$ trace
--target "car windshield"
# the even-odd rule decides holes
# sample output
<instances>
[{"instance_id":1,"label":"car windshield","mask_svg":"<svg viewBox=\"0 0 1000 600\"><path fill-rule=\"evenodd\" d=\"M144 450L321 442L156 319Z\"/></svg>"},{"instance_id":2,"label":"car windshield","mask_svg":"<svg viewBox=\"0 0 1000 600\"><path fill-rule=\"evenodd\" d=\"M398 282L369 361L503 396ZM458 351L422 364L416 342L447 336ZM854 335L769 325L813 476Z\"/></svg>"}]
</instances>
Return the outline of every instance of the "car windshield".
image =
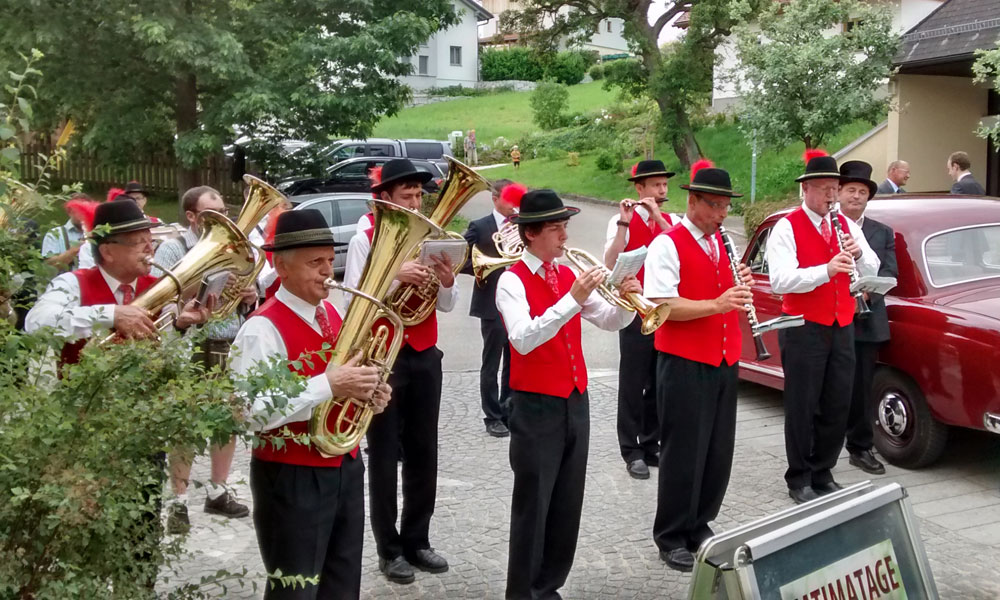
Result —
<instances>
[{"instance_id":1,"label":"car windshield","mask_svg":"<svg viewBox=\"0 0 1000 600\"><path fill-rule=\"evenodd\" d=\"M944 232L928 237L924 243L924 258L931 284L939 287L1000 276L1000 224L991 224Z\"/></svg>"}]
</instances>

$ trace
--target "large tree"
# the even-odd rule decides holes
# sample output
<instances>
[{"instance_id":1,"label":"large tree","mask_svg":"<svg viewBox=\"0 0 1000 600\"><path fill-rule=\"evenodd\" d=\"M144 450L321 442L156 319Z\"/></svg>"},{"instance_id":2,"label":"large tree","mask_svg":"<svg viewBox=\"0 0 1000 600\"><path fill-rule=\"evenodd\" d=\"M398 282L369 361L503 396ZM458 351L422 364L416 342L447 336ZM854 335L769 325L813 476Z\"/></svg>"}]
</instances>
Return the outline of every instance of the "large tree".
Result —
<instances>
[{"instance_id":1,"label":"large tree","mask_svg":"<svg viewBox=\"0 0 1000 600\"><path fill-rule=\"evenodd\" d=\"M885 7L852 0L793 0L789 2L772 2L753 24L743 25L736 28L738 65L735 75L743 96L741 125L765 147L782 147L791 141L802 141L808 149L819 147L843 127L859 119L876 123L886 118L890 105L889 98L878 93L892 73L892 60L899 46L899 36L893 32L890 15Z\"/></svg>"},{"instance_id":2,"label":"large tree","mask_svg":"<svg viewBox=\"0 0 1000 600\"><path fill-rule=\"evenodd\" d=\"M518 9L505 12L502 25L519 31L540 46L555 47L561 41L582 42L590 38L604 19L621 18L625 23L624 36L638 59L634 68L613 69L609 81L634 94L646 94L655 101L660 111L660 126L684 169L701 156L692 124L692 116L703 110L711 100L715 49L734 26L736 18L750 16L760 0L666 0L665 9L650 23L650 10L656 2L652 0L524 0ZM689 12L689 25L682 40L661 51L658 41L665 29L683 12ZM539 28L539 23L552 25Z\"/></svg>"},{"instance_id":3,"label":"large tree","mask_svg":"<svg viewBox=\"0 0 1000 600\"><path fill-rule=\"evenodd\" d=\"M203 0L68 0L57 3L32 0L0 0L4 26L0 30L0 66L18 51L39 48L46 56L38 66L47 74L38 109L53 123L71 116L82 130L81 144L103 158L123 162L138 152L171 151L187 169L178 176L181 190L196 183L195 166L240 133L271 142L291 138L321 142L335 136L365 137L383 115L391 115L402 107L410 91L397 78L412 72L412 65L399 59L413 54L434 32L458 21L451 0Z\"/></svg>"},{"instance_id":4,"label":"large tree","mask_svg":"<svg viewBox=\"0 0 1000 600\"><path fill-rule=\"evenodd\" d=\"M973 66L973 70L976 82L991 86L995 90L1000 89L1000 46L993 49L976 51L976 60ZM1000 120L988 126L981 126L977 133L982 137L992 139L994 144L1000 144Z\"/></svg>"}]
</instances>

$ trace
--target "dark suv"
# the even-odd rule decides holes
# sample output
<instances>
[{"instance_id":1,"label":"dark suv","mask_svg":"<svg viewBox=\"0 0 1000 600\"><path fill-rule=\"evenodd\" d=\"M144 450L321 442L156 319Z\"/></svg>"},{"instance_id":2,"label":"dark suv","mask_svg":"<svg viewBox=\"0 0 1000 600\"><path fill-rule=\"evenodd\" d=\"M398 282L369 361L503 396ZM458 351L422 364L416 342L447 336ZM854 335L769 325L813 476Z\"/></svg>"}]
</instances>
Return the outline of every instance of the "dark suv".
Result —
<instances>
[{"instance_id":1,"label":"dark suv","mask_svg":"<svg viewBox=\"0 0 1000 600\"><path fill-rule=\"evenodd\" d=\"M328 168L324 177L300 178L289 178L278 183L276 187L280 191L289 196L305 194L359 192L370 192L371 183L368 175L372 169L383 164L393 157L370 157L353 158L343 161ZM445 173L438 164L432 161L410 159L417 170L430 172L434 177L424 186L424 191L428 193L436 192L443 180Z\"/></svg>"}]
</instances>

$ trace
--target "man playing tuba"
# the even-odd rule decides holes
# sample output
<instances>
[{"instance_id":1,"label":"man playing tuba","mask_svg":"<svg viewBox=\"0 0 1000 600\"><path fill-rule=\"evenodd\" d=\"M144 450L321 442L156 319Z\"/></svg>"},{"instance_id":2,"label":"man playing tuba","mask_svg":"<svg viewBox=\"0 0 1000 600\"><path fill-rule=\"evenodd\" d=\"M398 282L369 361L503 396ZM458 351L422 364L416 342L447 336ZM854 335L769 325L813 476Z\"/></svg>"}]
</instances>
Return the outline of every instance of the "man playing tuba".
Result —
<instances>
[{"instance_id":1,"label":"man playing tuba","mask_svg":"<svg viewBox=\"0 0 1000 600\"><path fill-rule=\"evenodd\" d=\"M273 243L263 246L264 251L273 252L274 266L282 283L277 292L246 321L233 342L231 368L237 376L245 376L258 365L271 361L287 361L290 369L308 378L304 392L288 401L284 410L277 410L271 397L254 397L251 412L252 427L264 442L253 450L250 471L250 483L254 506L253 519L263 563L269 574L296 575L319 578L318 584L308 584L304 587L265 585L264 599L358 598L360 593L364 514L363 464L356 447L344 456L324 456L312 445L293 439L277 444L274 438L307 435L313 409L336 396L372 400L373 413L382 412L389 400L390 386L380 383L377 368L358 366L358 356L339 367L326 366L331 354L323 351L324 344L336 346L342 315L327 299L326 280L332 276L336 244L321 212L310 209L283 213L278 217ZM291 364L302 359L297 369Z\"/></svg>"}]
</instances>

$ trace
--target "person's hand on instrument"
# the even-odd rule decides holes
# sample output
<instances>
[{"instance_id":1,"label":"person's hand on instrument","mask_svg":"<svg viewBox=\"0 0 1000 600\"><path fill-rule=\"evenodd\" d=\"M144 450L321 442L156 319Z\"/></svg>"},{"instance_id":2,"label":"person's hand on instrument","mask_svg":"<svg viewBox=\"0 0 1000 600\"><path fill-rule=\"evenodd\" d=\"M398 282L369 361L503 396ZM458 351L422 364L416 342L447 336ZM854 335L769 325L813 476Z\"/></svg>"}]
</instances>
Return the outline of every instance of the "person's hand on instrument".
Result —
<instances>
[{"instance_id":1,"label":"person's hand on instrument","mask_svg":"<svg viewBox=\"0 0 1000 600\"><path fill-rule=\"evenodd\" d=\"M146 309L137 306L123 305L114 306L113 328L120 337L127 339L142 339L153 338L157 336L157 331L154 323Z\"/></svg>"},{"instance_id":2,"label":"person's hand on instrument","mask_svg":"<svg viewBox=\"0 0 1000 600\"><path fill-rule=\"evenodd\" d=\"M384 411L391 399L391 387L386 382L381 382L377 387L372 398L371 403L372 410L374 414L379 414Z\"/></svg>"},{"instance_id":3,"label":"person's hand on instrument","mask_svg":"<svg viewBox=\"0 0 1000 600\"><path fill-rule=\"evenodd\" d=\"M432 268L442 287L449 288L453 286L455 281L452 260L443 252L437 256L432 255L429 257L432 263Z\"/></svg>"},{"instance_id":4,"label":"person's hand on instrument","mask_svg":"<svg viewBox=\"0 0 1000 600\"><path fill-rule=\"evenodd\" d=\"M217 298L213 295L209 295L204 304L199 304L195 298L186 303L181 312L177 317L175 321L175 327L180 330L186 329L192 325L202 324L208 321L211 317L217 302Z\"/></svg>"},{"instance_id":5,"label":"person's hand on instrument","mask_svg":"<svg viewBox=\"0 0 1000 600\"><path fill-rule=\"evenodd\" d=\"M635 276L631 276L623 279L622 283L619 286L619 293L623 296L631 293L642 294L643 290L642 285Z\"/></svg>"},{"instance_id":6,"label":"person's hand on instrument","mask_svg":"<svg viewBox=\"0 0 1000 600\"><path fill-rule=\"evenodd\" d=\"M716 298L716 305L719 313L725 313L735 309L744 312L748 310L746 305L752 302L752 294L749 286L741 285L732 287Z\"/></svg>"},{"instance_id":7,"label":"person's hand on instrument","mask_svg":"<svg viewBox=\"0 0 1000 600\"><path fill-rule=\"evenodd\" d=\"M599 266L593 266L585 271L577 277L572 286L570 292L575 301L582 306L593 291L604 281L605 277L604 270Z\"/></svg>"},{"instance_id":8,"label":"person's hand on instrument","mask_svg":"<svg viewBox=\"0 0 1000 600\"><path fill-rule=\"evenodd\" d=\"M430 282L431 276L431 269L417 261L410 261L403 264L397 274L396 279L402 283L406 283L419 286L423 286Z\"/></svg>"},{"instance_id":9,"label":"person's hand on instrument","mask_svg":"<svg viewBox=\"0 0 1000 600\"><path fill-rule=\"evenodd\" d=\"M831 278L837 274L840 273L850 274L854 269L854 260L848 252L844 251L839 253L832 258L827 265L827 272L829 277Z\"/></svg>"},{"instance_id":10,"label":"person's hand on instrument","mask_svg":"<svg viewBox=\"0 0 1000 600\"><path fill-rule=\"evenodd\" d=\"M359 366L363 354L359 351L345 363L341 366L329 365L326 370L326 375L334 396L346 397L361 400L371 399L380 381L377 368L369 366Z\"/></svg>"}]
</instances>

